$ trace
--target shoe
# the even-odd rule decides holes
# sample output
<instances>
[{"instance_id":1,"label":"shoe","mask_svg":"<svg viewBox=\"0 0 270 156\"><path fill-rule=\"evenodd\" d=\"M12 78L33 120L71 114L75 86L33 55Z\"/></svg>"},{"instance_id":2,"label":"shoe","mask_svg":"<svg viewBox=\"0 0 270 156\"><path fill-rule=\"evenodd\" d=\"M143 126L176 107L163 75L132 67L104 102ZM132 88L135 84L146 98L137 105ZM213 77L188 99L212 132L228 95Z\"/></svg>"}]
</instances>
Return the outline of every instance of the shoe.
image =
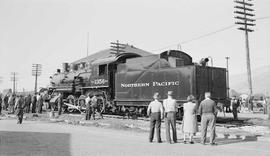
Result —
<instances>
[{"instance_id":1,"label":"shoe","mask_svg":"<svg viewBox=\"0 0 270 156\"><path fill-rule=\"evenodd\" d=\"M150 140L148 141L151 143L154 141Z\"/></svg>"},{"instance_id":2,"label":"shoe","mask_svg":"<svg viewBox=\"0 0 270 156\"><path fill-rule=\"evenodd\" d=\"M210 143L211 146L217 146L217 143Z\"/></svg>"},{"instance_id":3,"label":"shoe","mask_svg":"<svg viewBox=\"0 0 270 156\"><path fill-rule=\"evenodd\" d=\"M184 139L183 143L186 144L187 143Z\"/></svg>"},{"instance_id":4,"label":"shoe","mask_svg":"<svg viewBox=\"0 0 270 156\"><path fill-rule=\"evenodd\" d=\"M158 143L162 143L161 139L159 142L158 140Z\"/></svg>"},{"instance_id":5,"label":"shoe","mask_svg":"<svg viewBox=\"0 0 270 156\"><path fill-rule=\"evenodd\" d=\"M192 141L188 142L191 144L194 144L194 142Z\"/></svg>"}]
</instances>

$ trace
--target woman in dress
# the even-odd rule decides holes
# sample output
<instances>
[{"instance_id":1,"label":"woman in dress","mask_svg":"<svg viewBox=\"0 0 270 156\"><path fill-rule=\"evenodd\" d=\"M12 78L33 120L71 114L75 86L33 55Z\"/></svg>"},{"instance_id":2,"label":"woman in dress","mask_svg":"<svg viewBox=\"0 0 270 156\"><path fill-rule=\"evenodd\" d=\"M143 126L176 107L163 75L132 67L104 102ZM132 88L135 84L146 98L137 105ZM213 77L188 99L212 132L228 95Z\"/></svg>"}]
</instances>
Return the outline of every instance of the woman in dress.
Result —
<instances>
[{"instance_id":1,"label":"woman in dress","mask_svg":"<svg viewBox=\"0 0 270 156\"><path fill-rule=\"evenodd\" d=\"M184 139L184 143L186 143L186 135L188 135L190 139L189 143L192 144L194 144L193 140L193 136L198 132L198 128L196 112L197 110L197 105L195 101L195 99L193 95L189 95L187 98L187 101L189 102L183 104L184 110L183 127Z\"/></svg>"}]
</instances>

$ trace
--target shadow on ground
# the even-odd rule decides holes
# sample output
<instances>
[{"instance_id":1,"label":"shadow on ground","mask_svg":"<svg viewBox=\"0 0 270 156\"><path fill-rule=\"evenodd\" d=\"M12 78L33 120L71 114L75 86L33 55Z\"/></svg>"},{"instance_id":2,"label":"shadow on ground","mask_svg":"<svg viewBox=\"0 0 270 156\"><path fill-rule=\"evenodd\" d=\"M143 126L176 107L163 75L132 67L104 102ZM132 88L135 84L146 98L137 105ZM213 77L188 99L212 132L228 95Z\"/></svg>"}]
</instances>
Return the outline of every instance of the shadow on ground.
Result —
<instances>
[{"instance_id":1,"label":"shadow on ground","mask_svg":"<svg viewBox=\"0 0 270 156\"><path fill-rule=\"evenodd\" d=\"M244 138L243 138L239 135L237 135L233 138L229 138L229 134L228 136L226 136L223 138L216 138L215 141L218 145L222 145L233 144L238 143L251 142L256 141L259 139L256 137L259 137L259 135L253 136L247 136ZM196 143L200 143L201 142L200 138L194 138L194 142ZM178 140L179 143L183 143L183 139L179 139L181 140ZM206 142L209 143L209 139L208 137ZM188 142L188 139L187 140Z\"/></svg>"},{"instance_id":2,"label":"shadow on ground","mask_svg":"<svg viewBox=\"0 0 270 156\"><path fill-rule=\"evenodd\" d=\"M51 133L29 132L16 132L4 131L0 131L0 155L3 156L38 156L71 156L70 147L70 136L69 134L61 133Z\"/></svg>"}]
</instances>

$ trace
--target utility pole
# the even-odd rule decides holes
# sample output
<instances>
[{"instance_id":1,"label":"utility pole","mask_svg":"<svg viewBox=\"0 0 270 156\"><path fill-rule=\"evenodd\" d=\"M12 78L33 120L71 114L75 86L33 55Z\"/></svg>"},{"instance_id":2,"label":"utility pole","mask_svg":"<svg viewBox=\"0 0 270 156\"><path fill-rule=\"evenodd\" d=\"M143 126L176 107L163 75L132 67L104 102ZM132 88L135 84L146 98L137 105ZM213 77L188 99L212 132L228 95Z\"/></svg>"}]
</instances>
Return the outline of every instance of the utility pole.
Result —
<instances>
[{"instance_id":1,"label":"utility pole","mask_svg":"<svg viewBox=\"0 0 270 156\"><path fill-rule=\"evenodd\" d=\"M111 48L113 49L110 49L114 52L110 52L113 54L118 55L121 53L125 52L124 48L127 46L124 44L119 43L118 39L116 43L115 42L111 42Z\"/></svg>"},{"instance_id":2,"label":"utility pole","mask_svg":"<svg viewBox=\"0 0 270 156\"><path fill-rule=\"evenodd\" d=\"M10 80L12 81L13 85L13 94L16 94L16 90L15 89L16 85L16 81L18 81L17 74L16 72L11 72L11 79Z\"/></svg>"},{"instance_id":3,"label":"utility pole","mask_svg":"<svg viewBox=\"0 0 270 156\"><path fill-rule=\"evenodd\" d=\"M32 76L35 76L35 84L34 93L37 93L37 77L41 75L41 64L32 64Z\"/></svg>"},{"instance_id":4,"label":"utility pole","mask_svg":"<svg viewBox=\"0 0 270 156\"><path fill-rule=\"evenodd\" d=\"M226 61L226 80L227 84L226 82L227 88L227 97L231 96L229 94L230 87L229 86L229 61L228 63L229 57L225 57Z\"/></svg>"},{"instance_id":5,"label":"utility pole","mask_svg":"<svg viewBox=\"0 0 270 156\"><path fill-rule=\"evenodd\" d=\"M247 70L248 81L249 87L249 93L250 97L253 93L252 88L251 66L250 68L250 58L249 45L248 32L253 32L254 30L249 27L255 26L255 24L253 22L256 20L251 17L253 17L256 15L251 13L255 10L250 8L251 7L254 5L250 3L252 0L235 0L236 6L233 8L236 8L236 11L233 12L237 14L238 15L234 17L236 18L234 19L241 20L234 23L240 25L239 30L243 30L245 33L246 54Z\"/></svg>"}]
</instances>

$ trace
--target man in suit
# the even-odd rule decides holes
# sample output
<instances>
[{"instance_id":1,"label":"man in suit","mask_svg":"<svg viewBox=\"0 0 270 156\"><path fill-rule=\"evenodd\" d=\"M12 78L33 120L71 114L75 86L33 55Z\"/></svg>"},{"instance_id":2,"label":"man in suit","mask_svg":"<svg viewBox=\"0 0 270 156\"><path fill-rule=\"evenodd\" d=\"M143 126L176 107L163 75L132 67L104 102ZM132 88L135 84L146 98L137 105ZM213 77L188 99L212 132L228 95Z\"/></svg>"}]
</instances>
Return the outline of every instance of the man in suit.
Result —
<instances>
[{"instance_id":1,"label":"man in suit","mask_svg":"<svg viewBox=\"0 0 270 156\"><path fill-rule=\"evenodd\" d=\"M215 101L214 102L211 98L210 100L211 94L210 92L206 92L205 95L205 99L200 103L199 112L200 116L201 114L201 142L204 146L205 145L206 139L207 130L208 124L210 127L210 145L218 145L214 142L215 138L215 127L217 111L217 107Z\"/></svg>"},{"instance_id":2,"label":"man in suit","mask_svg":"<svg viewBox=\"0 0 270 156\"><path fill-rule=\"evenodd\" d=\"M150 116L150 127L149 142L151 142L153 141L154 133L154 128L156 127L157 142L159 143L163 142L161 140L160 134L161 120L163 117L163 108L162 103L158 101L159 97L159 93L155 92L153 97L154 99L155 100L149 103L147 111L148 116Z\"/></svg>"}]
</instances>

